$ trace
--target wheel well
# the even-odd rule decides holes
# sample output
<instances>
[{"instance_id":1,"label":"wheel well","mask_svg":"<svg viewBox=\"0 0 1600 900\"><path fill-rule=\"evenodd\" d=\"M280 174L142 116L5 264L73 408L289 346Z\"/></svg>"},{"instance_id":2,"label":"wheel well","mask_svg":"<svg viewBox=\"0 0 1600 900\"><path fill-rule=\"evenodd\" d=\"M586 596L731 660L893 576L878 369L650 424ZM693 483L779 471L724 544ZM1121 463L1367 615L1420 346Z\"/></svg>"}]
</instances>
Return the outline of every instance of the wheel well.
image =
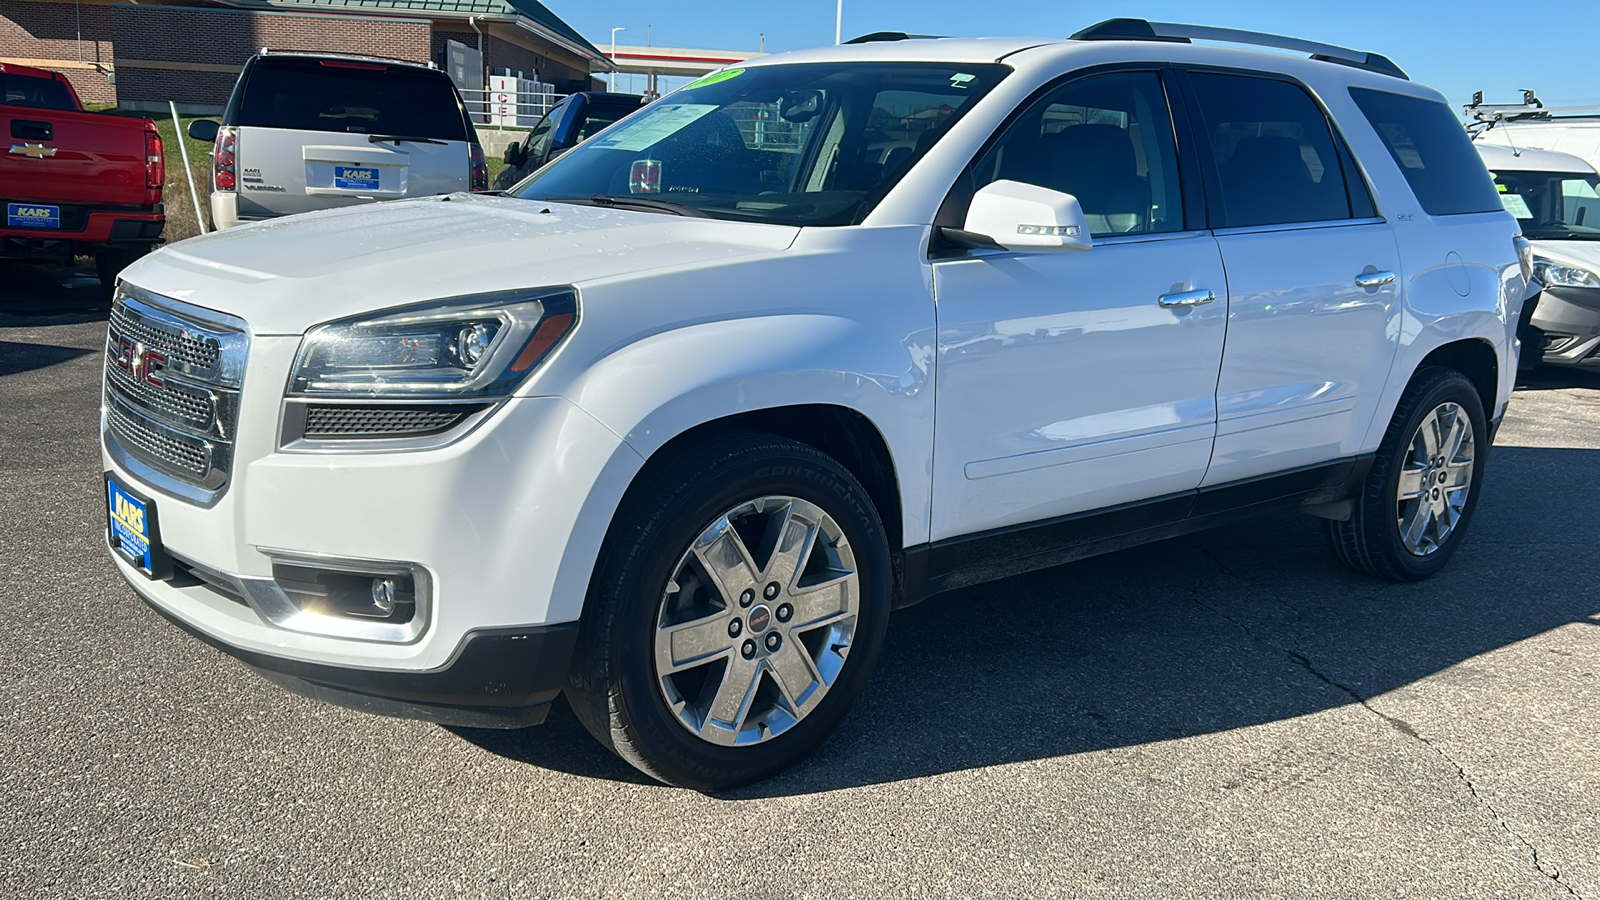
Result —
<instances>
[{"instance_id":1,"label":"wheel well","mask_svg":"<svg viewBox=\"0 0 1600 900\"><path fill-rule=\"evenodd\" d=\"M1448 368L1461 373L1475 386L1482 400L1485 416L1490 418L1494 416L1498 390L1498 360L1493 347L1486 341L1479 339L1468 339L1445 344L1431 351L1419 364L1418 370L1431 366Z\"/></svg>"},{"instance_id":2,"label":"wheel well","mask_svg":"<svg viewBox=\"0 0 1600 900\"><path fill-rule=\"evenodd\" d=\"M730 430L752 430L772 434L811 446L831 456L852 473L867 491L883 522L892 554L898 556L902 550L903 520L898 480L887 444L877 427L861 414L847 408L820 404L772 408L738 414L700 424L672 438L650 457L655 460L680 447Z\"/></svg>"}]
</instances>

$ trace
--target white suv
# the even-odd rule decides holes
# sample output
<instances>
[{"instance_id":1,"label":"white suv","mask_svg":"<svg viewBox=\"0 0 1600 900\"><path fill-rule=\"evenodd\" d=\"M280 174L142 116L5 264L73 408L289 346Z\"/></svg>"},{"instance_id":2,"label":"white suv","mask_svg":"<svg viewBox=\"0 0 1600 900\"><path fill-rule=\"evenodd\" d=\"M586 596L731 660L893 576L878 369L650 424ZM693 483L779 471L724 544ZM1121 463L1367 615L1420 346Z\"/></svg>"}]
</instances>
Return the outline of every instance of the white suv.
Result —
<instances>
[{"instance_id":1,"label":"white suv","mask_svg":"<svg viewBox=\"0 0 1600 900\"><path fill-rule=\"evenodd\" d=\"M1257 511L1296 507L1324 519L1333 551L1355 569L1403 582L1437 572L1462 543L1516 368L1515 322L1530 285L1527 247L1450 108L1380 56L1266 35L1115 19L1068 39L884 40L771 57L706 77L604 131L504 196L455 195L326 212L181 242L126 270L109 326L103 435L112 554L129 584L172 621L294 691L362 709L466 725L537 724L560 692L596 737L643 771L671 783L713 790L765 777L799 760L837 724L874 669L891 610L943 591L1215 525ZM1190 43L1186 37L1263 44L1314 54L1312 59Z\"/></svg>"}]
</instances>

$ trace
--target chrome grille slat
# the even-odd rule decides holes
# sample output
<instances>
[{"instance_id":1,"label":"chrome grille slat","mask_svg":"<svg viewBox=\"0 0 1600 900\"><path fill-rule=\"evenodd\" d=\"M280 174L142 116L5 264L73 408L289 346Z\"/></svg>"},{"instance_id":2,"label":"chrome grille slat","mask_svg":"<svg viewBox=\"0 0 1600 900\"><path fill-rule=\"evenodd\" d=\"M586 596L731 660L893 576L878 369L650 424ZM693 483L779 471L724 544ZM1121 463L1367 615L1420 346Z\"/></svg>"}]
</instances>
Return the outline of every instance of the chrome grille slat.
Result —
<instances>
[{"instance_id":1,"label":"chrome grille slat","mask_svg":"<svg viewBox=\"0 0 1600 900\"><path fill-rule=\"evenodd\" d=\"M104 425L106 446L111 455L131 471L176 494L208 504L221 495L231 475L233 439L249 342L245 324L238 319L145 292L125 283L119 287L109 319L104 381Z\"/></svg>"},{"instance_id":2,"label":"chrome grille slat","mask_svg":"<svg viewBox=\"0 0 1600 900\"><path fill-rule=\"evenodd\" d=\"M121 395L122 399L133 401L137 405L161 413L176 424L186 425L201 430L209 429L213 423L214 411L211 396L168 382L159 388L140 381L113 365L107 365L108 386Z\"/></svg>"},{"instance_id":3,"label":"chrome grille slat","mask_svg":"<svg viewBox=\"0 0 1600 900\"><path fill-rule=\"evenodd\" d=\"M189 440L157 430L127 412L121 404L115 402L107 406L107 421L113 433L131 449L159 468L173 469L203 477L211 467L210 449L199 439Z\"/></svg>"},{"instance_id":4,"label":"chrome grille slat","mask_svg":"<svg viewBox=\"0 0 1600 900\"><path fill-rule=\"evenodd\" d=\"M151 326L147 323L130 318L124 311L124 307L114 307L110 315L109 326L112 331L157 348L197 369L214 370L221 350L216 341L209 341Z\"/></svg>"}]
</instances>

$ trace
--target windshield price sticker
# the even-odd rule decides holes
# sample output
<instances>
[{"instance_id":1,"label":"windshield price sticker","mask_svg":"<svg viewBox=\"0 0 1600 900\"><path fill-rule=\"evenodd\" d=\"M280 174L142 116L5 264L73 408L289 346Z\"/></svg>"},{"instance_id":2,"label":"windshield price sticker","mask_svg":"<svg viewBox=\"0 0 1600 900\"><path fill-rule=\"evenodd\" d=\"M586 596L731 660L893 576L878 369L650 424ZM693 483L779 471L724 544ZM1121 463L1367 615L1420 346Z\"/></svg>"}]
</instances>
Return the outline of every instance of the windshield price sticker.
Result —
<instances>
[{"instance_id":1,"label":"windshield price sticker","mask_svg":"<svg viewBox=\"0 0 1600 900\"><path fill-rule=\"evenodd\" d=\"M1526 201L1521 195L1507 192L1500 195L1504 208L1516 218L1526 220L1534 217Z\"/></svg>"},{"instance_id":2,"label":"windshield price sticker","mask_svg":"<svg viewBox=\"0 0 1600 900\"><path fill-rule=\"evenodd\" d=\"M677 133L718 108L716 104L672 104L650 106L615 125L606 138L596 142L594 146L601 149L615 149L636 152L642 151Z\"/></svg>"},{"instance_id":3,"label":"windshield price sticker","mask_svg":"<svg viewBox=\"0 0 1600 900\"><path fill-rule=\"evenodd\" d=\"M26 227L56 229L60 229L60 214L58 206L15 203L9 203L7 207L7 224L11 227Z\"/></svg>"}]
</instances>

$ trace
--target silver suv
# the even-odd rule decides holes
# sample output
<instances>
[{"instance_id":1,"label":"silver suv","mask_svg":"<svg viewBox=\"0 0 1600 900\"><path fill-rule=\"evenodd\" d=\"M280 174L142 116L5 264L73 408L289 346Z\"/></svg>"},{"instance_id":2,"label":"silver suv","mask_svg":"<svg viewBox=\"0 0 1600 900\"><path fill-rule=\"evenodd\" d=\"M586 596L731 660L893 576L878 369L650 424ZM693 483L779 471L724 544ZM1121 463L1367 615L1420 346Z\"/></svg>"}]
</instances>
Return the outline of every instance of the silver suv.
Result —
<instances>
[{"instance_id":1,"label":"silver suv","mask_svg":"<svg viewBox=\"0 0 1600 900\"><path fill-rule=\"evenodd\" d=\"M460 98L448 76L431 66L373 57L264 52L247 60L220 123L203 119L190 124L189 136L213 143L210 210L213 226L224 228L259 219L368 202L488 188L485 156Z\"/></svg>"}]
</instances>

